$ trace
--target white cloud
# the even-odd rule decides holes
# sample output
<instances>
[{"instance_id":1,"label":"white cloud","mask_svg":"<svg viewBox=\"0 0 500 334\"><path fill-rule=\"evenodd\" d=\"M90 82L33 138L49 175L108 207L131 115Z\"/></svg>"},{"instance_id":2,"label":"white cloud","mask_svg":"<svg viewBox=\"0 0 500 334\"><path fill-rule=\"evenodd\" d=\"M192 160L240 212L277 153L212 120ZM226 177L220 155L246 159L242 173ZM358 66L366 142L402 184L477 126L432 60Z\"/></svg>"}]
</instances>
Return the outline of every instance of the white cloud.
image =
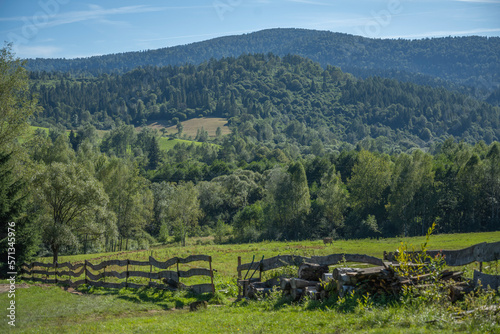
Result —
<instances>
[{"instance_id":1,"label":"white cloud","mask_svg":"<svg viewBox=\"0 0 500 334\"><path fill-rule=\"evenodd\" d=\"M62 13L60 13L53 15L48 15L50 20L42 25L45 27L51 27L85 21L99 19L103 19L111 16L129 14L134 14L174 10L201 8L212 8L212 6L180 6L160 7L143 5L127 6L112 8L104 8L98 5L90 4L89 6L89 10L85 10ZM16 21L23 22L28 17L24 16L17 16L19 17L0 18L0 22L5 21Z\"/></svg>"},{"instance_id":2,"label":"white cloud","mask_svg":"<svg viewBox=\"0 0 500 334\"><path fill-rule=\"evenodd\" d=\"M487 3L496 4L500 4L500 0L454 0L460 2L464 2L481 3Z\"/></svg>"},{"instance_id":3,"label":"white cloud","mask_svg":"<svg viewBox=\"0 0 500 334\"><path fill-rule=\"evenodd\" d=\"M416 34L403 35L389 36L384 36L384 38L406 38L411 39L416 38L435 37L458 36L480 34L496 32L500 32L500 28L495 28L491 29L487 28L482 29L481 27L477 29L465 30L443 31L435 31Z\"/></svg>"},{"instance_id":4,"label":"white cloud","mask_svg":"<svg viewBox=\"0 0 500 334\"><path fill-rule=\"evenodd\" d=\"M62 49L58 47L52 46L28 46L20 44L13 47L17 57L24 58L39 58L37 57L46 58L52 58L56 55L62 51Z\"/></svg>"},{"instance_id":5,"label":"white cloud","mask_svg":"<svg viewBox=\"0 0 500 334\"><path fill-rule=\"evenodd\" d=\"M332 4L321 2L309 0L287 0L285 1L291 2L305 4L316 5L329 6Z\"/></svg>"}]
</instances>

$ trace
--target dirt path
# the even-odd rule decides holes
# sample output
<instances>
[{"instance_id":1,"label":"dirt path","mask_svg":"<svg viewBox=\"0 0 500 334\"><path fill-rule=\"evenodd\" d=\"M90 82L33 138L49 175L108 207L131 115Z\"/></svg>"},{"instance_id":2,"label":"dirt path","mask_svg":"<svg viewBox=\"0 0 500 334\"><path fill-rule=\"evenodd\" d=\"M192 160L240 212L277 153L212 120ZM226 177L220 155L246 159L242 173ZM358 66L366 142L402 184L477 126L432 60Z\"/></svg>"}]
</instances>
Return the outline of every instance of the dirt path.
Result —
<instances>
[{"instance_id":1,"label":"dirt path","mask_svg":"<svg viewBox=\"0 0 500 334\"><path fill-rule=\"evenodd\" d=\"M25 283L20 283L22 284L16 284L16 289L27 288L31 286L48 287L55 286L52 284L35 284L29 285ZM79 295L83 295L82 293L70 287L61 287L61 289L70 293ZM10 284L0 284L0 293L5 293L9 291L10 289Z\"/></svg>"},{"instance_id":2,"label":"dirt path","mask_svg":"<svg viewBox=\"0 0 500 334\"><path fill-rule=\"evenodd\" d=\"M10 284L0 284L0 293L4 293L9 291L10 289ZM24 283L20 284L16 284L16 289L21 288L28 288L29 286L28 284Z\"/></svg>"}]
</instances>

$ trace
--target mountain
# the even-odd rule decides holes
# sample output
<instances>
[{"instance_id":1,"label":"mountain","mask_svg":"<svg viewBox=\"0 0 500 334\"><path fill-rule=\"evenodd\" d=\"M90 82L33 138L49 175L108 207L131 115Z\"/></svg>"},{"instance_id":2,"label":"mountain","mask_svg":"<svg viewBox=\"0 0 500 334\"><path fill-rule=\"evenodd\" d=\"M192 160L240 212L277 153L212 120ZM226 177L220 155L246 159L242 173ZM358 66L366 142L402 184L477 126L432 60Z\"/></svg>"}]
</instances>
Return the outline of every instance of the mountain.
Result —
<instances>
[{"instance_id":1,"label":"mountain","mask_svg":"<svg viewBox=\"0 0 500 334\"><path fill-rule=\"evenodd\" d=\"M38 125L62 124L73 129L89 121L100 129L112 128L118 120L130 124L139 125L160 120L167 125L174 125L181 121L197 117L226 117L237 134L259 141L292 142L306 146L316 142L333 145L340 141L355 144L366 137L377 138L391 146L398 145L405 148L430 146L433 142L443 140L451 135L469 142L484 140L489 143L500 138L500 108L456 92L376 77L358 79L336 67L328 66L324 69L317 63L305 58L289 55L282 58L271 54L259 54L213 60L197 65L154 67L142 67L123 74L105 74L91 78L77 78L61 73L31 72L32 91L37 94L45 111L36 118Z\"/></svg>"},{"instance_id":2,"label":"mountain","mask_svg":"<svg viewBox=\"0 0 500 334\"><path fill-rule=\"evenodd\" d=\"M500 86L500 37L453 37L413 40L397 39L373 39L334 32L299 29L270 29L247 34L217 38L187 45L152 50L73 59L29 59L28 68L33 71L59 71L79 74L124 73L139 66L158 66L192 64L196 65L214 58L237 57L242 54L271 53L280 56L291 55L299 55L320 63L324 69L328 65L340 67L344 71L360 77L378 76L434 86L443 86L464 91L468 90L473 94L485 98L496 88Z\"/></svg>"}]
</instances>

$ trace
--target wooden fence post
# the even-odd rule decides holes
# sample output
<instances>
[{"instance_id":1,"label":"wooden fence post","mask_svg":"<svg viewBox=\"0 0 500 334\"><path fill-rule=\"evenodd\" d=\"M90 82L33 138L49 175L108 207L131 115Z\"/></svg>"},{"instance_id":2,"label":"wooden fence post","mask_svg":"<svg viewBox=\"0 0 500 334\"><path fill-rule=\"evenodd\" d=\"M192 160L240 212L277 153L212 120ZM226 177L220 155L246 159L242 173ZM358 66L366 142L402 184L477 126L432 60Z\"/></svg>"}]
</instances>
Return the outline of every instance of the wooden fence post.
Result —
<instances>
[{"instance_id":1,"label":"wooden fence post","mask_svg":"<svg viewBox=\"0 0 500 334\"><path fill-rule=\"evenodd\" d=\"M128 289L128 285L129 271L129 264L130 260L128 258L127 260L126 275L126 286Z\"/></svg>"},{"instance_id":2,"label":"wooden fence post","mask_svg":"<svg viewBox=\"0 0 500 334\"><path fill-rule=\"evenodd\" d=\"M54 274L55 278L55 284L59 283L58 282L58 273L57 271L58 263L57 260L54 264L55 272Z\"/></svg>"},{"instance_id":3,"label":"wooden fence post","mask_svg":"<svg viewBox=\"0 0 500 334\"><path fill-rule=\"evenodd\" d=\"M212 258L210 255L209 260L209 264L211 280L212 289L212 293L215 294L215 289L213 276L212 263Z\"/></svg>"},{"instance_id":4,"label":"wooden fence post","mask_svg":"<svg viewBox=\"0 0 500 334\"><path fill-rule=\"evenodd\" d=\"M263 281L262 280L263 265L262 261L259 266L259 282Z\"/></svg>"},{"instance_id":5,"label":"wooden fence post","mask_svg":"<svg viewBox=\"0 0 500 334\"><path fill-rule=\"evenodd\" d=\"M152 277L152 265L151 261L149 261L150 263L150 268L149 281L149 285L151 285Z\"/></svg>"},{"instance_id":6,"label":"wooden fence post","mask_svg":"<svg viewBox=\"0 0 500 334\"><path fill-rule=\"evenodd\" d=\"M87 283L87 260L85 260L84 265L84 281L86 285Z\"/></svg>"},{"instance_id":7,"label":"wooden fence post","mask_svg":"<svg viewBox=\"0 0 500 334\"><path fill-rule=\"evenodd\" d=\"M106 267L108 266L104 266L103 271L103 281L105 284L106 280Z\"/></svg>"},{"instance_id":8,"label":"wooden fence post","mask_svg":"<svg viewBox=\"0 0 500 334\"><path fill-rule=\"evenodd\" d=\"M177 280L179 284L180 282L179 267L179 259L177 256L177 262L176 260L177 264L176 262L177 270L177 276L178 274Z\"/></svg>"},{"instance_id":9,"label":"wooden fence post","mask_svg":"<svg viewBox=\"0 0 500 334\"><path fill-rule=\"evenodd\" d=\"M241 278L241 272L240 268L241 264L241 256L238 256L238 269L237 267L238 276L237 276L240 281Z\"/></svg>"},{"instance_id":10,"label":"wooden fence post","mask_svg":"<svg viewBox=\"0 0 500 334\"><path fill-rule=\"evenodd\" d=\"M34 278L34 262L32 262L31 265L31 271L32 281Z\"/></svg>"},{"instance_id":11,"label":"wooden fence post","mask_svg":"<svg viewBox=\"0 0 500 334\"><path fill-rule=\"evenodd\" d=\"M242 290L240 285L239 282L241 279L242 278L241 273L240 267L241 265L241 256L238 256L238 260L237 275L237 279L238 295L238 299L239 297L240 299Z\"/></svg>"}]
</instances>

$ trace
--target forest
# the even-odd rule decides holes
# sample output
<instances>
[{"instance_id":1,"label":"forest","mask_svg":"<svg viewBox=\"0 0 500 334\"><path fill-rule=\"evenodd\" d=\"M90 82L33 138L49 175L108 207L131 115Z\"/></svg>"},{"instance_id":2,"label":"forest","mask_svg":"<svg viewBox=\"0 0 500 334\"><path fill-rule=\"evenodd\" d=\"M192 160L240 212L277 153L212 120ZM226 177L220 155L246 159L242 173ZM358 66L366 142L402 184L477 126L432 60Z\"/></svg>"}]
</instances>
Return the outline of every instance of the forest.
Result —
<instances>
[{"instance_id":1,"label":"forest","mask_svg":"<svg viewBox=\"0 0 500 334\"><path fill-rule=\"evenodd\" d=\"M359 79L332 66L323 69L318 63L296 56L248 55L195 65L139 68L124 74L104 74L95 78L74 77L68 74L27 71L7 47L2 49L1 72L6 84L0 87L2 106L0 134L0 213L2 223L16 221L19 263L34 255L52 255L55 262L59 255L143 248L153 244L176 242L183 246L192 236L213 236L216 243L236 243L264 240L300 240L326 237L353 238L425 235L428 228L435 222L439 233L499 230L500 224L500 175L499 108L459 93L381 78ZM225 116L233 133L211 139L201 133L196 138L202 145L179 143L168 151L159 149L159 140L182 137L182 120L201 116ZM164 134L147 127L148 122L160 120L178 127L178 134ZM7 249L6 228L1 231L2 251ZM28 124L50 127L47 131ZM139 132L133 125L143 125Z\"/></svg>"},{"instance_id":2,"label":"forest","mask_svg":"<svg viewBox=\"0 0 500 334\"><path fill-rule=\"evenodd\" d=\"M182 66L187 64L198 65L213 59L217 60L227 57L238 57L243 54L272 53L281 57L289 55L299 55L319 63L324 69L329 65L340 67L344 71L359 77L377 76L425 85L457 90L485 99L493 90L498 89L500 68L500 38L475 36L461 37L428 38L419 40L366 38L347 34L305 29L268 29L252 33L218 38L202 42L168 48L73 59L30 59L27 65L31 71L59 72L90 76L95 76L105 73L124 73L141 66Z\"/></svg>"},{"instance_id":3,"label":"forest","mask_svg":"<svg viewBox=\"0 0 500 334\"><path fill-rule=\"evenodd\" d=\"M325 70L317 63L298 56L281 57L268 55L244 55L237 58L225 58L218 61L214 60L198 65L139 68L123 74L104 74L96 78L73 77L67 73L30 72L32 92L36 94L44 111L35 117L33 124L48 127L58 125L74 129L83 124L89 123L99 129L110 129L120 122L137 126L160 120L171 126L195 117L228 117L232 128L243 136L261 142L292 143L309 146L316 141L339 148L340 142L355 144L366 138L374 138L399 151L427 147L436 142L443 142L449 135L473 144L482 139L488 144L500 138L500 108L460 93L377 77L359 79L330 65Z\"/></svg>"}]
</instances>

